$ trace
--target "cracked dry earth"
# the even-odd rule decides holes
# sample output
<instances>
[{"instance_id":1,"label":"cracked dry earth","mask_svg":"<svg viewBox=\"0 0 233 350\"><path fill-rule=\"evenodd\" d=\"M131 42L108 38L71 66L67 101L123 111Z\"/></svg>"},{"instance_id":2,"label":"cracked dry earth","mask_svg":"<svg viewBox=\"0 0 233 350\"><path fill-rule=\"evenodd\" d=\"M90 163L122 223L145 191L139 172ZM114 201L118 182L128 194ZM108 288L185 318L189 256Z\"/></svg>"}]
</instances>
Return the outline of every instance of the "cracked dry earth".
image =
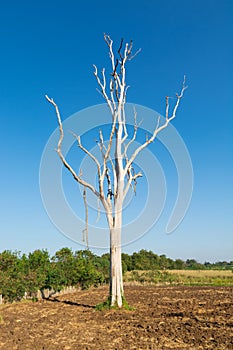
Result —
<instances>
[{"instance_id":1,"label":"cracked dry earth","mask_svg":"<svg viewBox=\"0 0 233 350\"><path fill-rule=\"evenodd\" d=\"M82 291L38 302L24 302L5 305L0 305L0 349L9 350L18 349L23 350L28 349L39 350L44 349L48 350L91 349L99 350L122 349L161 349L165 350L184 349L206 349L229 350L233 349L233 332L232 297L233 287L181 287L129 286L125 287L125 295L130 305L136 308L132 311L121 310L101 311L96 311L93 306L105 300L108 293L107 286L86 291Z\"/></svg>"}]
</instances>

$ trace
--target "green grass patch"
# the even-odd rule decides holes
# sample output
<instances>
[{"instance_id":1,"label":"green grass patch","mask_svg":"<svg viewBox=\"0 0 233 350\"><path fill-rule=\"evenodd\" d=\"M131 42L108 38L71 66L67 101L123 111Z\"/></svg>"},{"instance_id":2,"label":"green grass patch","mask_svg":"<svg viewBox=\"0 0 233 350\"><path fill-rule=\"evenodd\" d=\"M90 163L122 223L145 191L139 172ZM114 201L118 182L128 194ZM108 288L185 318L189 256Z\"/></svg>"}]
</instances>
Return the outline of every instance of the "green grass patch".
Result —
<instances>
[{"instance_id":1,"label":"green grass patch","mask_svg":"<svg viewBox=\"0 0 233 350\"><path fill-rule=\"evenodd\" d=\"M95 308L96 311L100 311L109 310L111 308L110 297L108 297L108 299L103 302L96 305Z\"/></svg>"},{"instance_id":2,"label":"green grass patch","mask_svg":"<svg viewBox=\"0 0 233 350\"><path fill-rule=\"evenodd\" d=\"M105 301L101 303L96 305L95 308L96 311L101 311L114 309L112 310L123 310L121 309L132 311L134 310L134 308L129 306L128 302L126 301L125 297L123 297L122 302L122 307L120 308L116 305L111 305L111 297L107 297L109 298Z\"/></svg>"}]
</instances>

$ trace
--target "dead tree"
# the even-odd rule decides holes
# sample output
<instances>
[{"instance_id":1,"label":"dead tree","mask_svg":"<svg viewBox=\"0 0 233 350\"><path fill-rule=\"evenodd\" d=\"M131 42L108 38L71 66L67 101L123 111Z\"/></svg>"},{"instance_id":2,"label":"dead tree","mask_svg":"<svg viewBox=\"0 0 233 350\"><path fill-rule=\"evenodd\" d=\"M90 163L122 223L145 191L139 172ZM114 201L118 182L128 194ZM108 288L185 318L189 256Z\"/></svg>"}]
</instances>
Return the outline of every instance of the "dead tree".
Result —
<instances>
[{"instance_id":1,"label":"dead tree","mask_svg":"<svg viewBox=\"0 0 233 350\"><path fill-rule=\"evenodd\" d=\"M140 50L133 54L133 42L125 43L122 38L119 48L114 54L112 38L105 34L104 39L109 51L111 66L110 78L106 77L105 68L99 73L97 68L94 64L94 75L98 85L99 91L103 97L109 108L111 116L111 129L108 141L103 139L102 131L99 132L98 144L102 155L102 165L98 160L90 151L83 146L80 136L74 135L77 141L79 148L92 159L96 166L98 177L98 186L96 187L90 183L86 182L83 177L77 174L63 155L62 150L62 143L64 136L62 122L58 107L54 100L46 95L46 99L54 106L58 122L60 132L60 136L57 148L57 152L63 164L73 176L76 181L84 187L85 198L87 189L94 193L103 206L106 216L110 234L110 305L115 306L122 307L124 294L122 273L121 250L122 210L124 200L131 186L135 189L138 178L142 176L141 172L134 172L133 163L140 152L154 141L159 132L166 128L171 121L175 118L178 106L186 88L184 79L180 94L176 94L176 101L171 114L169 108L169 102L170 98L166 96L166 105L165 120L161 125L159 119L155 121L155 127L152 135L146 138L144 142L129 157L128 152L129 146L136 140L138 127L136 116L136 110L134 117L135 122L133 135L129 141L125 108L126 98L128 87L126 84L126 66L129 61L133 59ZM114 147L114 159L110 155Z\"/></svg>"}]
</instances>

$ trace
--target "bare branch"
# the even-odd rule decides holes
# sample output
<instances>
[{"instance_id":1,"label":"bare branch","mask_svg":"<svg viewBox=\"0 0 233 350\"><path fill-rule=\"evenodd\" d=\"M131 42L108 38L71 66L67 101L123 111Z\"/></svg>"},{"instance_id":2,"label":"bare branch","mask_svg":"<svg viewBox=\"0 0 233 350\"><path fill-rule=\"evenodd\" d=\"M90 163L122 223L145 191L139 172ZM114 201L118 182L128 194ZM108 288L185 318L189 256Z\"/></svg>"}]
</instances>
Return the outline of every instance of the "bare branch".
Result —
<instances>
[{"instance_id":1,"label":"bare branch","mask_svg":"<svg viewBox=\"0 0 233 350\"><path fill-rule=\"evenodd\" d=\"M116 81L115 82L111 79L109 83L110 87L110 93L111 99L113 106L114 111L115 113L117 108L116 105L115 99L114 96L114 92L117 99L117 102L119 102L118 91L118 85Z\"/></svg>"},{"instance_id":2,"label":"bare branch","mask_svg":"<svg viewBox=\"0 0 233 350\"><path fill-rule=\"evenodd\" d=\"M95 156L82 145L80 136L76 135L74 132L70 131L71 134L76 138L78 145L78 147L92 159L95 163L97 167L98 175L99 177L101 173L101 168L100 164Z\"/></svg>"},{"instance_id":3,"label":"bare branch","mask_svg":"<svg viewBox=\"0 0 233 350\"><path fill-rule=\"evenodd\" d=\"M136 195L136 191L137 181L136 179L143 176L141 172L138 173L133 176L134 187L133 185L133 187L135 195Z\"/></svg>"},{"instance_id":4,"label":"bare branch","mask_svg":"<svg viewBox=\"0 0 233 350\"><path fill-rule=\"evenodd\" d=\"M78 176L74 170L66 160L62 153L61 149L62 143L64 137L64 133L62 124L59 110L57 105L51 97L50 99L47 95L45 96L48 102L54 106L58 122L59 126L60 136L59 138L57 152L63 164L70 172L73 176L76 181L85 187L90 189L97 197L100 197L100 193L95 189L96 188L84 180L79 176Z\"/></svg>"},{"instance_id":5,"label":"bare branch","mask_svg":"<svg viewBox=\"0 0 233 350\"><path fill-rule=\"evenodd\" d=\"M99 136L100 142L99 140L98 145L100 149L103 159L104 159L105 155L104 150L106 151L106 146L105 148L104 141L102 131L100 128L99 132Z\"/></svg>"},{"instance_id":6,"label":"bare branch","mask_svg":"<svg viewBox=\"0 0 233 350\"><path fill-rule=\"evenodd\" d=\"M114 119L112 125L112 127L109 139L108 146L106 150L105 156L104 158L105 162L109 157L112 145L113 139L116 129L116 125L117 117L116 113L114 113Z\"/></svg>"},{"instance_id":7,"label":"bare branch","mask_svg":"<svg viewBox=\"0 0 233 350\"><path fill-rule=\"evenodd\" d=\"M132 52L133 44L133 40L130 40L130 43L128 48L127 55L130 56Z\"/></svg>"},{"instance_id":8,"label":"bare branch","mask_svg":"<svg viewBox=\"0 0 233 350\"><path fill-rule=\"evenodd\" d=\"M119 85L120 85L120 80L118 75L116 71L116 67L115 58L113 51L113 49L112 44L113 46L113 41L110 37L109 35L105 34L104 35L104 39L107 44L109 48L109 56L111 61L113 73L115 70L114 79L116 79L117 80ZM117 64L118 66L118 63Z\"/></svg>"},{"instance_id":9,"label":"bare branch","mask_svg":"<svg viewBox=\"0 0 233 350\"><path fill-rule=\"evenodd\" d=\"M107 151L107 147L105 146L103 137L102 130L99 130L100 142L98 142L99 147L103 158L104 162L107 163L108 159L111 165L114 176L114 185L116 182L116 174L115 167L111 156L109 153L108 157L105 156Z\"/></svg>"},{"instance_id":10,"label":"bare branch","mask_svg":"<svg viewBox=\"0 0 233 350\"><path fill-rule=\"evenodd\" d=\"M106 86L105 73L104 69L102 70L103 84L101 81L98 75L98 70L96 66L94 65L93 64L94 70L94 75L96 78L98 84L101 90L100 91L102 95L106 101L110 109L112 115L114 114L114 110L111 101L108 96L106 92Z\"/></svg>"},{"instance_id":11,"label":"bare branch","mask_svg":"<svg viewBox=\"0 0 233 350\"><path fill-rule=\"evenodd\" d=\"M130 88L130 85L127 85L124 92L124 102L125 102L126 97L128 89Z\"/></svg>"},{"instance_id":12,"label":"bare branch","mask_svg":"<svg viewBox=\"0 0 233 350\"><path fill-rule=\"evenodd\" d=\"M130 61L136 57L136 55L137 55L141 52L141 48L139 48L134 54L129 57L128 56L128 61Z\"/></svg>"},{"instance_id":13,"label":"bare branch","mask_svg":"<svg viewBox=\"0 0 233 350\"><path fill-rule=\"evenodd\" d=\"M123 145L126 140L128 136L128 133L126 123L125 109L123 107L122 114L122 121L124 133L124 137L123 137L121 142Z\"/></svg>"},{"instance_id":14,"label":"bare branch","mask_svg":"<svg viewBox=\"0 0 233 350\"><path fill-rule=\"evenodd\" d=\"M185 84L185 76L184 78L180 94L176 94L177 100L175 105L171 116L169 118L169 107L168 98L166 98L166 113L167 115L165 121L163 125L159 126L159 117L157 123L157 124L151 137L146 140L146 142L139 146L135 151L128 162L127 163L124 170L124 174L125 176L127 172L133 162L139 153L144 149L151 143L152 143L159 133L168 126L168 125L176 116L176 112L179 105L180 101L184 94L184 91L188 88Z\"/></svg>"},{"instance_id":15,"label":"bare branch","mask_svg":"<svg viewBox=\"0 0 233 350\"><path fill-rule=\"evenodd\" d=\"M101 155L102 153L103 163L103 171L101 176L100 177L100 178L103 184L104 178L104 176L108 177L108 171L107 162L109 161L111 165L111 167L113 174L113 185L114 189L111 195L114 195L115 193L115 189L117 181L116 173L116 169L115 168L114 163L110 154L106 158L107 149L106 145L105 147L102 131L103 130L99 130L99 135L100 141L98 142L97 143L100 149ZM108 189L109 191L110 187L108 187ZM107 193L110 194L110 191ZM108 182L109 184L109 179ZM106 196L108 197L108 195Z\"/></svg>"},{"instance_id":16,"label":"bare branch","mask_svg":"<svg viewBox=\"0 0 233 350\"><path fill-rule=\"evenodd\" d=\"M171 97L167 96L166 97L166 110L165 115L167 121L169 117L169 98Z\"/></svg>"},{"instance_id":17,"label":"bare branch","mask_svg":"<svg viewBox=\"0 0 233 350\"><path fill-rule=\"evenodd\" d=\"M117 81L115 81L115 90L114 88L115 92L115 94L118 104L119 102L119 90L118 92L119 86ZM116 108L115 109L116 111Z\"/></svg>"},{"instance_id":18,"label":"bare branch","mask_svg":"<svg viewBox=\"0 0 233 350\"><path fill-rule=\"evenodd\" d=\"M119 57L120 55L121 60L123 60L123 57L121 51L123 44L123 39L122 37L121 41L118 51Z\"/></svg>"},{"instance_id":19,"label":"bare branch","mask_svg":"<svg viewBox=\"0 0 233 350\"><path fill-rule=\"evenodd\" d=\"M87 248L88 246L88 208L86 196L86 188L84 185L83 196L85 211L85 229L82 231L85 232L85 237Z\"/></svg>"},{"instance_id":20,"label":"bare branch","mask_svg":"<svg viewBox=\"0 0 233 350\"><path fill-rule=\"evenodd\" d=\"M134 133L132 138L124 147L124 156L128 155L127 154L127 152L130 146L135 140L137 135L137 131L141 123L137 125L137 112L134 106Z\"/></svg>"},{"instance_id":21,"label":"bare branch","mask_svg":"<svg viewBox=\"0 0 233 350\"><path fill-rule=\"evenodd\" d=\"M117 69L119 62L118 58L117 60L116 58L116 62L113 73L111 74L114 78L117 73Z\"/></svg>"},{"instance_id":22,"label":"bare branch","mask_svg":"<svg viewBox=\"0 0 233 350\"><path fill-rule=\"evenodd\" d=\"M105 72L105 68L103 68L102 71L103 87L104 91L106 88L106 81Z\"/></svg>"},{"instance_id":23,"label":"bare branch","mask_svg":"<svg viewBox=\"0 0 233 350\"><path fill-rule=\"evenodd\" d=\"M130 40L130 44L126 43L124 55L124 62L126 62L126 60L131 61L135 56L141 52L141 48L137 50L133 55L132 52L133 46L133 42L134 41ZM123 59L122 60L123 62Z\"/></svg>"},{"instance_id":24,"label":"bare branch","mask_svg":"<svg viewBox=\"0 0 233 350\"><path fill-rule=\"evenodd\" d=\"M127 183L124 190L123 197L124 199L127 194L130 187L131 185L132 187L132 182L134 182L134 186L133 187L135 195L136 193L136 187L137 183L136 179L143 176L141 172L137 173L135 173L133 168L131 165L127 172L129 176Z\"/></svg>"},{"instance_id":25,"label":"bare branch","mask_svg":"<svg viewBox=\"0 0 233 350\"><path fill-rule=\"evenodd\" d=\"M108 186L107 199L108 197L111 201L112 199L112 198L114 195L113 191L112 193L111 178L109 174L109 170L110 169L106 168L106 173L105 173L107 180Z\"/></svg>"},{"instance_id":26,"label":"bare branch","mask_svg":"<svg viewBox=\"0 0 233 350\"><path fill-rule=\"evenodd\" d=\"M102 130L99 130L99 135L100 141L98 143L100 149L100 153L101 152L104 164L104 169L102 173L103 180L105 175L106 177L107 166L107 164L106 166L109 157L109 159L111 158L110 153L108 157L106 155L107 149L104 143L104 139L103 137Z\"/></svg>"}]
</instances>

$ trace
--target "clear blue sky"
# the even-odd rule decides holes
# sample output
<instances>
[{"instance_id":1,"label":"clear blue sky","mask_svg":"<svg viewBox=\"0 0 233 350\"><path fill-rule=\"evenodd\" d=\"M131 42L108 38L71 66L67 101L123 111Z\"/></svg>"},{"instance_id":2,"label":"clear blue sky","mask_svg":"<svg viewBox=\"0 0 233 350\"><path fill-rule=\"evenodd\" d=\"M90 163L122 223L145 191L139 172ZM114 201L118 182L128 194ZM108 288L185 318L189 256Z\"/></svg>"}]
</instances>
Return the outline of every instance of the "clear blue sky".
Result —
<instances>
[{"instance_id":1,"label":"clear blue sky","mask_svg":"<svg viewBox=\"0 0 233 350\"><path fill-rule=\"evenodd\" d=\"M128 253L144 249L150 249L159 254L165 254L172 258L194 258L200 261L233 260L233 161L232 123L233 113L233 4L231 0L196 0L94 1L18 1L13 1L1 3L0 16L0 109L1 131L0 143L1 165L0 197L1 229L0 251L7 249L28 252L40 248L46 248L52 253L66 245L76 250L84 248L63 236L51 223L42 205L39 186L39 168L42 151L50 135L57 126L53 112L44 98L45 92L58 101L64 119L84 108L103 102L96 90L96 84L92 72L92 63L105 67L107 60L107 52L103 39L103 32L109 33L116 43L123 37L127 40L133 39L135 47L139 47L143 50L129 65L128 82L131 86L128 95L128 101L143 105L164 113L164 97L177 91L184 74L186 74L189 87L178 113L174 125L184 140L192 158L195 179L192 202L184 220L172 235L166 235L165 228L167 218L163 216L156 226L143 238L123 248Z\"/></svg>"}]
</instances>

